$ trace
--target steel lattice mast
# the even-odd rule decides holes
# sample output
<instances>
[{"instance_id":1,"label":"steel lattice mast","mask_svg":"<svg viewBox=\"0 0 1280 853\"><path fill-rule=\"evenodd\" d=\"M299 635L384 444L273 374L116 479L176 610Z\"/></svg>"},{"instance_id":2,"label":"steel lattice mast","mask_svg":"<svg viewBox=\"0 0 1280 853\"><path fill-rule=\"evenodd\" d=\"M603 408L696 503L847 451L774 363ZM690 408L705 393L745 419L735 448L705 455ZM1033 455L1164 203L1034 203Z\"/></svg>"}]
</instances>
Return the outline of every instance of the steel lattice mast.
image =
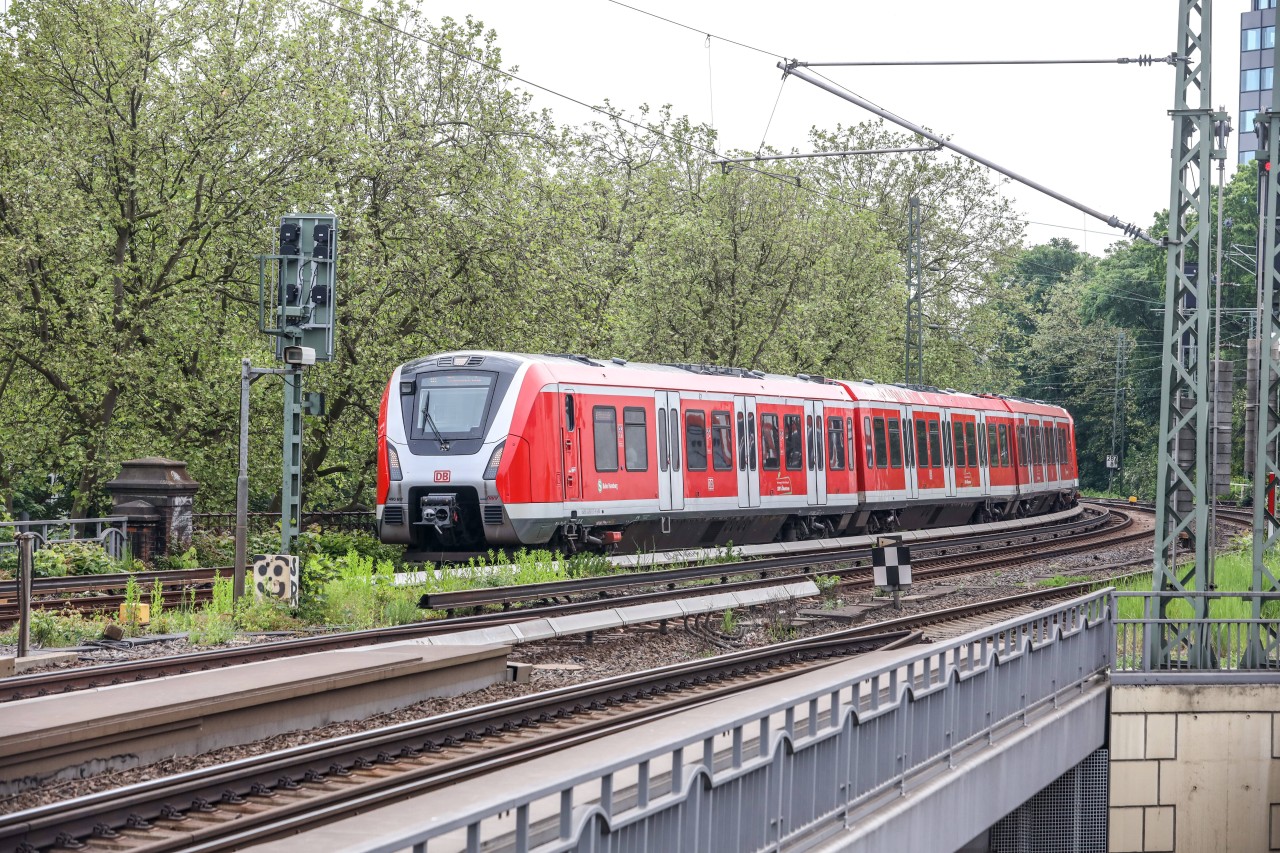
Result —
<instances>
[{"instance_id":1,"label":"steel lattice mast","mask_svg":"<svg viewBox=\"0 0 1280 853\"><path fill-rule=\"evenodd\" d=\"M1207 599L1197 593L1208 589L1208 544L1212 533L1208 524L1208 486L1210 310L1211 170L1214 113L1211 107L1211 0L1179 0L1177 83L1175 89L1173 152L1164 316L1159 461L1157 480L1157 521L1152 585L1156 593L1186 593L1153 597L1155 612L1146 616L1166 621L1169 607L1175 600L1189 600L1196 620L1207 617ZM1167 623L1147 629L1145 650L1149 666L1161 667L1176 650L1185 647L1190 658L1201 660L1208 646L1183 623ZM1193 552L1194 563L1182 570L1178 565L1179 545Z\"/></svg>"},{"instance_id":2,"label":"steel lattice mast","mask_svg":"<svg viewBox=\"0 0 1280 853\"><path fill-rule=\"evenodd\" d=\"M908 298L906 313L906 336L904 370L904 381L907 385L916 384L923 385L923 315L921 299L922 293L922 224L919 198L913 195L909 198L908 237L906 260Z\"/></svg>"}]
</instances>

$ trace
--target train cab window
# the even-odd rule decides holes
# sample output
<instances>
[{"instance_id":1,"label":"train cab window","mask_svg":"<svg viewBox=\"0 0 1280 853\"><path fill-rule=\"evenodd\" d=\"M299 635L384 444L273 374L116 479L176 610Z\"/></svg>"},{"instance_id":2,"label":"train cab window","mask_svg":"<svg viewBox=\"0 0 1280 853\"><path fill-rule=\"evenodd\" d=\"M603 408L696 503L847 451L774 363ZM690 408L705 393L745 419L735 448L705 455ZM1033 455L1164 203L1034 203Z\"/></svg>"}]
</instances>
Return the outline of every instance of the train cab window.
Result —
<instances>
[{"instance_id":1,"label":"train cab window","mask_svg":"<svg viewBox=\"0 0 1280 853\"><path fill-rule=\"evenodd\" d=\"M574 395L570 394L565 394L565 423L567 432L574 432L575 428L575 406Z\"/></svg>"},{"instance_id":2,"label":"train cab window","mask_svg":"<svg viewBox=\"0 0 1280 853\"><path fill-rule=\"evenodd\" d=\"M678 408L672 407L669 412L668 423L670 430L671 470L677 472L681 471L681 440Z\"/></svg>"},{"instance_id":3,"label":"train cab window","mask_svg":"<svg viewBox=\"0 0 1280 853\"><path fill-rule=\"evenodd\" d=\"M752 471L757 470L757 448L756 437L755 412L749 412L747 419L748 462L749 468Z\"/></svg>"},{"instance_id":4,"label":"train cab window","mask_svg":"<svg viewBox=\"0 0 1280 853\"><path fill-rule=\"evenodd\" d=\"M978 465L978 445L976 439L976 427L974 422L966 422L964 427L966 442L966 455L967 467L975 469Z\"/></svg>"},{"instance_id":5,"label":"train cab window","mask_svg":"<svg viewBox=\"0 0 1280 853\"><path fill-rule=\"evenodd\" d=\"M707 471L706 416L704 410L687 410L685 414L685 450L687 469L691 471Z\"/></svg>"},{"instance_id":6,"label":"train cab window","mask_svg":"<svg viewBox=\"0 0 1280 853\"><path fill-rule=\"evenodd\" d=\"M733 470L733 456L732 431L729 411L712 411L712 462L714 470L723 471Z\"/></svg>"},{"instance_id":7,"label":"train cab window","mask_svg":"<svg viewBox=\"0 0 1280 853\"><path fill-rule=\"evenodd\" d=\"M760 419L760 434L761 466L762 470L777 471L780 467L779 434L777 414L761 414Z\"/></svg>"},{"instance_id":8,"label":"train cab window","mask_svg":"<svg viewBox=\"0 0 1280 853\"><path fill-rule=\"evenodd\" d=\"M786 469L791 470L800 470L804 468L803 447L803 441L801 427L801 417L797 415L784 415L785 445Z\"/></svg>"},{"instance_id":9,"label":"train cab window","mask_svg":"<svg viewBox=\"0 0 1280 853\"><path fill-rule=\"evenodd\" d=\"M877 468L887 468L889 463L887 449L886 423L884 417L875 417L873 423L873 432L875 456L875 463Z\"/></svg>"},{"instance_id":10,"label":"train cab window","mask_svg":"<svg viewBox=\"0 0 1280 853\"><path fill-rule=\"evenodd\" d=\"M863 431L865 447L866 465L868 469L875 467L875 459L873 451L872 440L871 420L870 416L864 416Z\"/></svg>"},{"instance_id":11,"label":"train cab window","mask_svg":"<svg viewBox=\"0 0 1280 853\"><path fill-rule=\"evenodd\" d=\"M902 450L901 445L900 422L898 418L890 418L887 423L888 435L889 464L891 468L897 469L902 467Z\"/></svg>"},{"instance_id":12,"label":"train cab window","mask_svg":"<svg viewBox=\"0 0 1280 853\"><path fill-rule=\"evenodd\" d=\"M1006 468L1010 467L1010 460L1008 427L1005 423L998 426L999 441L998 439L1000 466Z\"/></svg>"},{"instance_id":13,"label":"train cab window","mask_svg":"<svg viewBox=\"0 0 1280 853\"><path fill-rule=\"evenodd\" d=\"M990 462L990 467L995 468L1000 466L999 440L997 426L993 425L987 425L986 429L987 433L987 438L988 458Z\"/></svg>"},{"instance_id":14,"label":"train cab window","mask_svg":"<svg viewBox=\"0 0 1280 853\"><path fill-rule=\"evenodd\" d=\"M657 409L657 430L658 442L659 470L663 472L668 471L670 462L667 427L667 409L660 405Z\"/></svg>"},{"instance_id":15,"label":"train cab window","mask_svg":"<svg viewBox=\"0 0 1280 853\"><path fill-rule=\"evenodd\" d=\"M839 417L829 417L827 434L828 462L829 469L835 471L841 471L845 469L845 455L844 420Z\"/></svg>"},{"instance_id":16,"label":"train cab window","mask_svg":"<svg viewBox=\"0 0 1280 853\"><path fill-rule=\"evenodd\" d=\"M964 427L963 423L955 422L952 427L952 434L955 464L957 468L965 467L965 446Z\"/></svg>"},{"instance_id":17,"label":"train cab window","mask_svg":"<svg viewBox=\"0 0 1280 853\"><path fill-rule=\"evenodd\" d=\"M909 416L902 419L903 434L902 439L906 466L910 467L914 466L914 422Z\"/></svg>"},{"instance_id":18,"label":"train cab window","mask_svg":"<svg viewBox=\"0 0 1280 853\"><path fill-rule=\"evenodd\" d=\"M615 407L597 406L593 408L593 432L595 467L597 472L613 472L618 470L617 423Z\"/></svg>"},{"instance_id":19,"label":"train cab window","mask_svg":"<svg viewBox=\"0 0 1280 853\"><path fill-rule=\"evenodd\" d=\"M738 470L745 471L747 467L747 445L745 439L745 420L742 412L738 412L736 416L738 451Z\"/></svg>"},{"instance_id":20,"label":"train cab window","mask_svg":"<svg viewBox=\"0 0 1280 853\"><path fill-rule=\"evenodd\" d=\"M930 457L926 421L920 418L915 419L916 431L916 452L919 468L926 468L930 466Z\"/></svg>"},{"instance_id":21,"label":"train cab window","mask_svg":"<svg viewBox=\"0 0 1280 853\"><path fill-rule=\"evenodd\" d=\"M642 408L625 407L624 412L624 444L625 466L627 471L647 471L648 465L646 411Z\"/></svg>"},{"instance_id":22,"label":"train cab window","mask_svg":"<svg viewBox=\"0 0 1280 853\"><path fill-rule=\"evenodd\" d=\"M943 457L939 423L931 420L928 424L929 457L931 461L931 467L935 468L939 468L943 467Z\"/></svg>"}]
</instances>

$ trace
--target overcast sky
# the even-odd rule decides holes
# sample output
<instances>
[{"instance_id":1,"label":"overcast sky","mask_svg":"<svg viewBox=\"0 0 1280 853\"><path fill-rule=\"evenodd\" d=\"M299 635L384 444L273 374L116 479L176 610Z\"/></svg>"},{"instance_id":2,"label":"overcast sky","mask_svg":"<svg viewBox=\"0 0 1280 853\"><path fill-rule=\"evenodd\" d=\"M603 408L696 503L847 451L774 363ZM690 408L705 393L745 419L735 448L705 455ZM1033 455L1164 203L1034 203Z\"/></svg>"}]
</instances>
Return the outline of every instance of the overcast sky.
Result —
<instances>
[{"instance_id":1,"label":"overcast sky","mask_svg":"<svg viewBox=\"0 0 1280 853\"><path fill-rule=\"evenodd\" d=\"M629 5L692 27L694 32L604 0L417 0L428 19L475 17L497 32L505 67L536 83L594 105L608 98L619 108L672 103L675 112L716 126L722 149L756 150L762 139L777 149L807 151L807 128L853 124L875 116L795 77L782 84L776 58L729 43L726 39L802 61L982 59L1103 59L1170 54L1176 47L1178 4L1172 0L1075 0L1071 3L1000 0L885 2L881 0L846 0L840 3L765 3L752 0L627 0ZM1115 65L819 69L827 76L876 104L1105 214L1148 227L1156 211L1168 208L1175 68L1163 63L1151 66ZM1099 255L1119 232L1023 185L1009 183L1006 188L1029 225L1028 245L1060 235ZM1213 102L1226 108L1238 125L1239 20L1249 0L1219 0L1214 11ZM550 108L560 122L578 124L591 119L588 110L533 88L535 106ZM1227 162L1228 178L1235 167L1235 136Z\"/></svg>"}]
</instances>

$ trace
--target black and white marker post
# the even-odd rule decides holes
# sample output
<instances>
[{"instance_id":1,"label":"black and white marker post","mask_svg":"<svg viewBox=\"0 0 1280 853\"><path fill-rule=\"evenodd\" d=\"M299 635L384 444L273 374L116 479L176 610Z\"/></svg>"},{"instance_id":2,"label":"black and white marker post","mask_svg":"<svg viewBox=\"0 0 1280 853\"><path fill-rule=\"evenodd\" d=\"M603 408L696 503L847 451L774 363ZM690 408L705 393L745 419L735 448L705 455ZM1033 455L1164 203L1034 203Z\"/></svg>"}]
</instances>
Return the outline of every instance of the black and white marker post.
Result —
<instances>
[{"instance_id":1,"label":"black and white marker post","mask_svg":"<svg viewBox=\"0 0 1280 853\"><path fill-rule=\"evenodd\" d=\"M895 609L901 609L900 597L903 590L909 590L911 583L911 570L909 546L903 545L899 538L880 538L872 549L873 580L875 585L885 591L893 593Z\"/></svg>"}]
</instances>

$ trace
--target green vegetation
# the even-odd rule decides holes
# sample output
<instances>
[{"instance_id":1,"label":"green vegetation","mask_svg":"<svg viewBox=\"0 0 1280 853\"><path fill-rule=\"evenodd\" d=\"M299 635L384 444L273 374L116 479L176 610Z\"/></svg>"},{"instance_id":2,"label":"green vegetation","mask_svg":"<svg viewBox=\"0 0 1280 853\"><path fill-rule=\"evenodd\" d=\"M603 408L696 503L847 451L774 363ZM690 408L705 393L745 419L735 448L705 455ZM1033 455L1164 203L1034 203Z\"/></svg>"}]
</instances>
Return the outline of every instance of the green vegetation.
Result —
<instances>
[{"instance_id":1,"label":"green vegetation","mask_svg":"<svg viewBox=\"0 0 1280 853\"><path fill-rule=\"evenodd\" d=\"M1037 586L1048 588L1066 586L1086 582L1090 580L1089 576L1079 575L1073 575L1069 576L1059 575L1053 577L1040 579Z\"/></svg>"},{"instance_id":2,"label":"green vegetation","mask_svg":"<svg viewBox=\"0 0 1280 853\"><path fill-rule=\"evenodd\" d=\"M727 635L733 635L737 630L738 626L738 622L734 609L730 608L723 611L720 626L721 633Z\"/></svg>"}]
</instances>

